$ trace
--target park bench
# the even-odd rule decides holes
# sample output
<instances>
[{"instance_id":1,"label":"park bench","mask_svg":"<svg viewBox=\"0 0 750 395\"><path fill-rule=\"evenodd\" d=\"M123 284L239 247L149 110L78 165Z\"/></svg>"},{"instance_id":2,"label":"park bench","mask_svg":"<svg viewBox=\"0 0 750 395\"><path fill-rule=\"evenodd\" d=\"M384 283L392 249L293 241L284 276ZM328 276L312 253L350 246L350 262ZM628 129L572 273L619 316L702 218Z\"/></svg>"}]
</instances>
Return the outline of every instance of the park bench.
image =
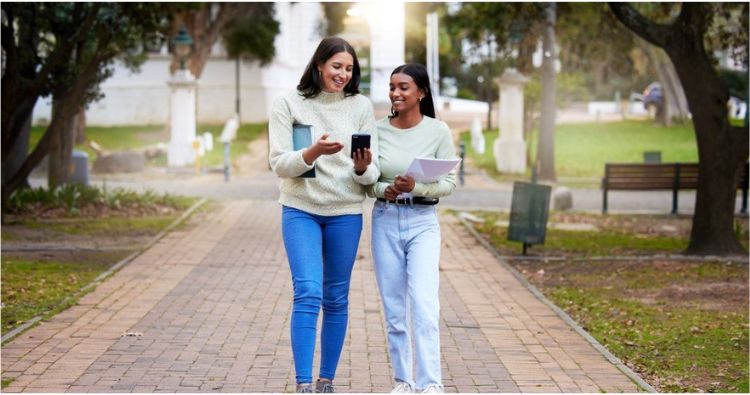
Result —
<instances>
[{"instance_id":1,"label":"park bench","mask_svg":"<svg viewBox=\"0 0 750 395\"><path fill-rule=\"evenodd\" d=\"M671 190L673 195L672 202L672 214L676 214L678 207L678 190L697 189L698 173L698 163L605 163L605 175L602 180L603 200L602 213L606 214L608 209L608 191L613 190ZM737 181L737 187L742 190L742 205L740 213L747 214L748 192L748 164L746 164L743 171Z\"/></svg>"}]
</instances>

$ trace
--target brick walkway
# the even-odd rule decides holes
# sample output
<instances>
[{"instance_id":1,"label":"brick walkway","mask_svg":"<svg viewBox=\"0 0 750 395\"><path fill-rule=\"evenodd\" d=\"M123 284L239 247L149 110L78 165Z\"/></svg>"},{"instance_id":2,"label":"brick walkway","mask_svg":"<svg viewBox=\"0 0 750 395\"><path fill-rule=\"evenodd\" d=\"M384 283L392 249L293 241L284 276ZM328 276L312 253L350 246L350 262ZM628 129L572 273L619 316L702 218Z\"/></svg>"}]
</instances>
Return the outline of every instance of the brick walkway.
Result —
<instances>
[{"instance_id":1,"label":"brick walkway","mask_svg":"<svg viewBox=\"0 0 750 395\"><path fill-rule=\"evenodd\" d=\"M280 209L274 201L244 201L226 202L216 216L198 228L175 230L69 309L14 339L2 348L3 378L16 378L3 392L292 392L294 375L289 338L291 284L280 234ZM452 215L441 216L444 243L441 263L442 349L444 383L447 392L639 392L635 384L516 279ZM389 392L391 379L379 298L371 266L368 214L351 287L350 325L336 380L338 392Z\"/></svg>"}]
</instances>

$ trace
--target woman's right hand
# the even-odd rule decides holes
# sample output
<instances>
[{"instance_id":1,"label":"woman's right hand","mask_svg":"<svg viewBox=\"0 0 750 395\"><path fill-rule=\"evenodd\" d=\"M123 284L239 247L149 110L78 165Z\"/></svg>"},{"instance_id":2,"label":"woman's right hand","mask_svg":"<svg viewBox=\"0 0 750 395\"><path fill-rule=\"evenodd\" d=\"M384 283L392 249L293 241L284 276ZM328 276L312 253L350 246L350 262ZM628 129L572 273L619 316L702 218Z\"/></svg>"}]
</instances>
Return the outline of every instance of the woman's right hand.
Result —
<instances>
[{"instance_id":1,"label":"woman's right hand","mask_svg":"<svg viewBox=\"0 0 750 395\"><path fill-rule=\"evenodd\" d=\"M329 155L334 154L342 150L344 146L342 143L334 141L326 141L330 134L323 134L316 143L303 151L303 159L308 165L312 165L315 160L322 155Z\"/></svg>"}]
</instances>

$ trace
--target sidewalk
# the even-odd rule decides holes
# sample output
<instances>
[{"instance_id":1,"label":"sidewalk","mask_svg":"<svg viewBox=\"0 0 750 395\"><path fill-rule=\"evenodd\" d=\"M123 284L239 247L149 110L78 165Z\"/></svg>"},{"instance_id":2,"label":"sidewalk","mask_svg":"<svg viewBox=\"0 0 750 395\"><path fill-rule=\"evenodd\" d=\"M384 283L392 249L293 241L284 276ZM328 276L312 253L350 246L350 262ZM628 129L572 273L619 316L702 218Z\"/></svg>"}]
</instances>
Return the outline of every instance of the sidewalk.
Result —
<instances>
[{"instance_id":1,"label":"sidewalk","mask_svg":"<svg viewBox=\"0 0 750 395\"><path fill-rule=\"evenodd\" d=\"M215 216L198 228L175 230L90 293L75 306L17 337L2 348L3 378L16 378L3 392L293 392L294 373L289 338L291 283L280 233L279 206L270 199L226 201ZM641 390L582 336L522 284L451 215L441 215L443 242L441 265L441 334L444 383L447 392L636 392ZM352 278L349 329L335 382L338 392L389 392L391 380L381 308L369 254L369 202L358 258Z\"/></svg>"}]
</instances>

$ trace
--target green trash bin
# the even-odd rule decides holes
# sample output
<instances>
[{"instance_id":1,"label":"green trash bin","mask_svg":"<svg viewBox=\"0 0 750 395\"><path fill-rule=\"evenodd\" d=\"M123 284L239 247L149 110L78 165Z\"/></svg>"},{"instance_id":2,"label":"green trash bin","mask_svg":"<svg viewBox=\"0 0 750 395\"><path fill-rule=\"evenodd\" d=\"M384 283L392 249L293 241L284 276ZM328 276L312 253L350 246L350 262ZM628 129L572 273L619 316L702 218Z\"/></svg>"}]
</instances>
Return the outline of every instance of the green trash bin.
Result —
<instances>
[{"instance_id":1,"label":"green trash bin","mask_svg":"<svg viewBox=\"0 0 750 395\"><path fill-rule=\"evenodd\" d=\"M548 219L551 186L525 182L514 182L513 187L510 218L508 233L508 240L515 241L523 243L523 254L525 255L528 246L534 244L544 244L546 233L546 226Z\"/></svg>"}]
</instances>

